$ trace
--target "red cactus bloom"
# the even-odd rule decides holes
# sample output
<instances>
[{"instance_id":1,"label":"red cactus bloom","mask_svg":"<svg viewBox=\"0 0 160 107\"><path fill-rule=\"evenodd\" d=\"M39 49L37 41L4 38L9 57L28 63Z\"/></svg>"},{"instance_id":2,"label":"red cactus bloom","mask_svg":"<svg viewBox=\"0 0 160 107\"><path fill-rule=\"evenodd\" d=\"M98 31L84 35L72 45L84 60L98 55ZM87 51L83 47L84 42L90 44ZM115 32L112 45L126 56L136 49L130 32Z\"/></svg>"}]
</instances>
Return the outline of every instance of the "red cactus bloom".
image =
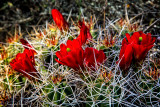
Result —
<instances>
[{"instance_id":1,"label":"red cactus bloom","mask_svg":"<svg viewBox=\"0 0 160 107\"><path fill-rule=\"evenodd\" d=\"M70 67L76 70L79 70L80 68L82 69L84 68L83 63L84 56L84 52L81 46L79 41L75 39L73 41L69 40L67 41L67 45L63 44L60 45L60 51L58 51L57 50L56 55L59 59L60 60L55 59L57 62L63 65L69 66Z\"/></svg>"},{"instance_id":2,"label":"red cactus bloom","mask_svg":"<svg viewBox=\"0 0 160 107\"><path fill-rule=\"evenodd\" d=\"M63 65L69 66L70 67L77 71L81 69L84 69L85 65L86 66L92 69L93 68L95 67L95 64L100 65L102 62L103 64L104 59L106 58L105 55L102 50L99 51L95 49L91 48L86 48L85 51L83 50L79 41L80 40L74 39L73 41L69 40L67 41L67 45L63 44L60 45L60 51L58 51L57 50L56 55L59 59L60 60L55 59L57 62Z\"/></svg>"},{"instance_id":3,"label":"red cactus bloom","mask_svg":"<svg viewBox=\"0 0 160 107\"><path fill-rule=\"evenodd\" d=\"M81 45L82 45L86 43L87 41L88 43L88 40L92 39L92 37L88 28L84 23L84 22L79 21L80 29L80 33L78 37L76 38L80 41Z\"/></svg>"},{"instance_id":4,"label":"red cactus bloom","mask_svg":"<svg viewBox=\"0 0 160 107\"><path fill-rule=\"evenodd\" d=\"M129 44L131 44L133 48L134 58L136 61L140 61L144 60L144 59L146 56L148 52L154 45L153 45L156 39L157 38L152 38L150 33L146 34L145 34L141 31L133 33L132 37L131 35L131 38L129 34L126 34L127 39Z\"/></svg>"},{"instance_id":5,"label":"red cactus bloom","mask_svg":"<svg viewBox=\"0 0 160 107\"><path fill-rule=\"evenodd\" d=\"M36 69L35 70L35 65L34 54L32 50L25 49L23 53L19 53L15 56L17 57L11 61L10 64L13 70L18 71L16 72L22 73L22 74L30 79L32 79L32 76L36 77L40 76L39 75Z\"/></svg>"},{"instance_id":6,"label":"red cactus bloom","mask_svg":"<svg viewBox=\"0 0 160 107\"><path fill-rule=\"evenodd\" d=\"M26 49L30 50L34 52L34 54L38 54L37 53L32 45L29 44L26 40L22 39L20 39L20 41L25 49Z\"/></svg>"},{"instance_id":7,"label":"red cactus bloom","mask_svg":"<svg viewBox=\"0 0 160 107\"><path fill-rule=\"evenodd\" d=\"M102 63L103 63L106 58L105 54L104 54L103 50L99 50L99 52L97 49L91 48L86 48L84 54L85 55L84 60L85 65L93 70L95 69L96 65L98 65L98 66Z\"/></svg>"},{"instance_id":8,"label":"red cactus bloom","mask_svg":"<svg viewBox=\"0 0 160 107\"><path fill-rule=\"evenodd\" d=\"M135 32L130 38L130 36L127 32L126 36L127 37L123 39L122 44L122 45L119 57L119 61L116 63L119 63L120 68L124 70L127 70L129 68L132 61L132 59L136 61L137 62L143 61L148 51L152 48L156 38L152 38L150 33L146 34L145 34L141 31L137 32Z\"/></svg>"},{"instance_id":9,"label":"red cactus bloom","mask_svg":"<svg viewBox=\"0 0 160 107\"><path fill-rule=\"evenodd\" d=\"M51 13L52 13L53 20L54 20L58 28L61 30L64 29L62 30L67 30L68 28L68 24L60 12L56 9L52 9Z\"/></svg>"},{"instance_id":10,"label":"red cactus bloom","mask_svg":"<svg viewBox=\"0 0 160 107\"><path fill-rule=\"evenodd\" d=\"M119 56L119 60L116 62L119 63L120 68L124 70L127 70L129 68L133 58L133 50L132 45L127 43L126 39L124 38L122 42L122 45Z\"/></svg>"}]
</instances>

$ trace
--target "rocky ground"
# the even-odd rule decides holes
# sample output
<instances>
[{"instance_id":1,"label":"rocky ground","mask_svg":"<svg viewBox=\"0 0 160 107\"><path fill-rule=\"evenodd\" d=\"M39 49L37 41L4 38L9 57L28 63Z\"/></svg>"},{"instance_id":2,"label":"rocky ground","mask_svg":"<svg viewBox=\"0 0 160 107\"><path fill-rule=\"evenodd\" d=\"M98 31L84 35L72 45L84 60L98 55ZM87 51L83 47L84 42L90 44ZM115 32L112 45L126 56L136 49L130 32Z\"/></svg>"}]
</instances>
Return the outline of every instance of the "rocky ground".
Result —
<instances>
[{"instance_id":1,"label":"rocky ground","mask_svg":"<svg viewBox=\"0 0 160 107\"><path fill-rule=\"evenodd\" d=\"M19 28L20 27L25 37L26 34L27 36L27 31L31 31L33 26L38 26L45 25L46 21L52 22L53 21L51 15L51 9L55 8L62 12L65 17L68 17L69 13L72 13L70 14L73 20L77 20L80 16L83 16L85 20L89 20L91 16L95 16L98 20L98 23L103 25L104 16L104 14L107 19L112 21L117 19L120 18L125 18L125 5L127 5L127 13L130 19L136 16L136 20L143 20L144 31L146 28L146 26L150 26L149 27L146 32L150 32L154 35L156 35L160 34L160 31L157 29L160 29L160 0L138 0L134 1L120 0L93 0L95 1L89 0L68 0L70 1L62 0L35 0L37 1L31 0L22 0L24 1L18 0L11 1L9 0L1 0L0 3L0 41L4 41L6 37L7 36L11 36L15 30L15 28Z\"/></svg>"}]
</instances>

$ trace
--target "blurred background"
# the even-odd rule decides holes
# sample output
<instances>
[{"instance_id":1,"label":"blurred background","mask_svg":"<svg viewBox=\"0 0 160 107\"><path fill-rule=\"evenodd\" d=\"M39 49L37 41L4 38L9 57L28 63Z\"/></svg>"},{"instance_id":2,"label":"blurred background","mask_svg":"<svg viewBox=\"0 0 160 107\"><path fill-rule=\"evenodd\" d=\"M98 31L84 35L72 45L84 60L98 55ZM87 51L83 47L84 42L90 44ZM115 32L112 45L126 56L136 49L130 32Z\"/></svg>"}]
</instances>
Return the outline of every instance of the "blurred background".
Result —
<instances>
[{"instance_id":1,"label":"blurred background","mask_svg":"<svg viewBox=\"0 0 160 107\"><path fill-rule=\"evenodd\" d=\"M53 21L51 14L51 9L55 8L59 10L63 15L67 20L67 18L70 12L71 13L71 17L74 21L75 20L79 19L82 15L87 22L88 19L89 21L91 16L95 16L98 20L98 25L103 25L104 19L104 18L112 21L117 19L120 18L125 18L125 5L127 5L128 18L132 18L136 16L138 16L134 19L139 20L143 20L144 30L147 26L148 27L150 28L145 32L150 32L155 36L160 34L160 0L135 0L131 1L127 0L0 0L0 42L5 40L6 36L11 36L15 31L15 29L19 29L20 28L23 34L23 35L27 35L27 32L33 31L33 27L39 26L45 26L46 21L52 23Z\"/></svg>"}]
</instances>

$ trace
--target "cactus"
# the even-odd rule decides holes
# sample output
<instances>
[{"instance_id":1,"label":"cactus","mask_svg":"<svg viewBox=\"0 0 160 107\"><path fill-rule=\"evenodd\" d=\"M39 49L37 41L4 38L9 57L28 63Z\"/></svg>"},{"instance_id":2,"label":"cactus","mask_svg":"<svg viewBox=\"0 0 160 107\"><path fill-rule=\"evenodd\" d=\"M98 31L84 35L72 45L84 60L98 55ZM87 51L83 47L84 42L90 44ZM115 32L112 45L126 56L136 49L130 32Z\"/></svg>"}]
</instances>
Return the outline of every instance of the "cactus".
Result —
<instances>
[{"instance_id":1,"label":"cactus","mask_svg":"<svg viewBox=\"0 0 160 107\"><path fill-rule=\"evenodd\" d=\"M14 57L19 53L23 53L24 49L21 43L19 42L20 38L16 39L13 43L4 44L1 49L4 50L0 54L6 57L1 58L1 68L0 68L2 75L0 75L0 89L2 94L0 96L0 104L4 106L9 105L20 105L43 106L84 106L88 107L93 106L99 107L114 106L159 106L160 96L159 92L160 88L159 82L160 68L159 63L156 59L156 52L152 49L147 55L143 62L137 64L133 61L128 68L129 69L121 70L119 56L122 41L127 31L132 35L135 31L141 30L141 26L140 26L125 22L122 24L123 20L116 20L117 23L106 23L105 28L101 27L96 28L93 23L97 22L93 20L90 27L84 22L90 31L90 33L93 37L88 40L84 40L86 43L81 44L84 51L87 47L92 47L94 51L94 58L93 63L95 59L96 63L90 65L95 65L94 68L90 66L87 62L87 58L84 58L84 65L75 69L69 66L61 60L61 64L60 64L54 60L58 58L56 52L62 48L60 44L66 44L67 40L73 40L77 38L81 29L76 25L71 24L69 30L58 29L54 24L47 23L45 29L38 29L34 28L28 38L25 38L34 48L37 54L34 55L35 63L35 68L40 76L39 78L35 79L31 79L26 77L21 73L15 72L9 64ZM107 59L98 62L98 56L102 57L103 55L98 55L96 59L96 50L102 49ZM67 52L71 52L71 48L67 48ZM5 101L7 104L2 103ZM142 37L140 41L143 41ZM125 26L129 26L128 28Z\"/></svg>"}]
</instances>

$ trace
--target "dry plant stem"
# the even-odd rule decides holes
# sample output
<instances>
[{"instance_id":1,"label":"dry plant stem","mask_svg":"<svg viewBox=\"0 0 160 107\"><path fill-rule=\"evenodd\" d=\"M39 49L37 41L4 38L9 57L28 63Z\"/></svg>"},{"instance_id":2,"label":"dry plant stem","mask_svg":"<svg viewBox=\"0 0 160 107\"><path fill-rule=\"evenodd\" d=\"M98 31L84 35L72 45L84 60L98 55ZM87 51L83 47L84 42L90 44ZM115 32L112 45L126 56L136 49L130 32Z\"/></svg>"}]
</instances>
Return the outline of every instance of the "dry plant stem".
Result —
<instances>
[{"instance_id":1,"label":"dry plant stem","mask_svg":"<svg viewBox=\"0 0 160 107\"><path fill-rule=\"evenodd\" d=\"M149 26L145 29L144 28L144 32L145 32L151 27L159 21L160 21L160 18L159 18L156 20Z\"/></svg>"}]
</instances>

